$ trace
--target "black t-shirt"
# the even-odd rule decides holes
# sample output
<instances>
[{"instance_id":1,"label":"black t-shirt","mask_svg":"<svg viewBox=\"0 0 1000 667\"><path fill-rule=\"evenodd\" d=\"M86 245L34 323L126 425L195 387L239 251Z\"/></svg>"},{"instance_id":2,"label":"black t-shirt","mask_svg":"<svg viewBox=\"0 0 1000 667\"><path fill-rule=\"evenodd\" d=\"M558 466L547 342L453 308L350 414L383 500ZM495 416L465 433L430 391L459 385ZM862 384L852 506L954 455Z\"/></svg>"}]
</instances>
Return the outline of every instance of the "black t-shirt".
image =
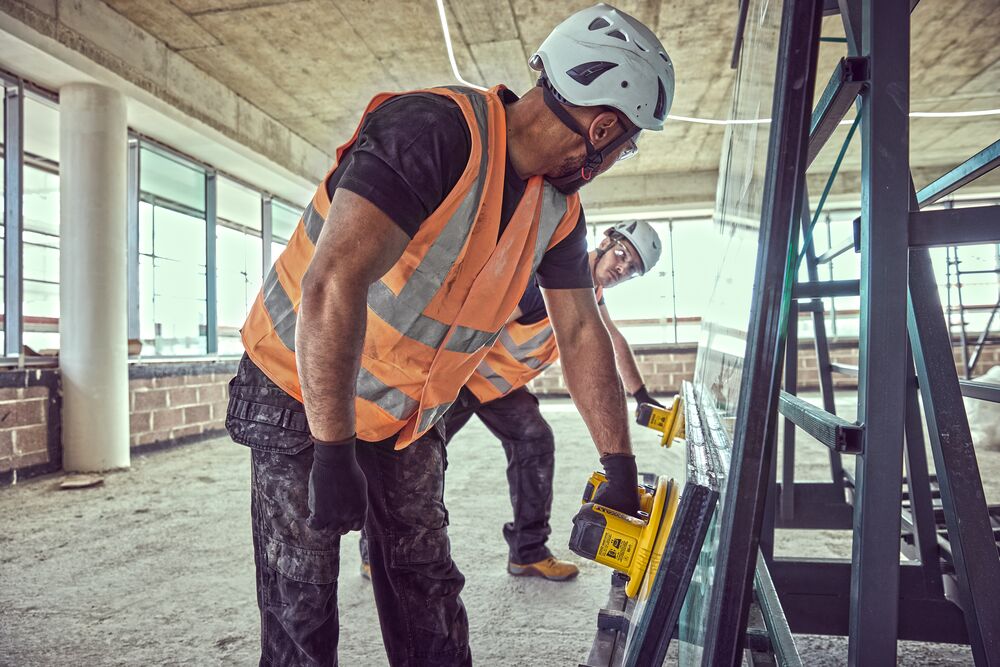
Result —
<instances>
[{"instance_id":1,"label":"black t-shirt","mask_svg":"<svg viewBox=\"0 0 1000 667\"><path fill-rule=\"evenodd\" d=\"M546 307L537 281L533 279L530 282L525 292L519 301L518 306L521 312L521 316L516 321L521 324L526 325L537 323L548 316ZM605 304L603 294L598 300L598 305L601 306Z\"/></svg>"},{"instance_id":2,"label":"black t-shirt","mask_svg":"<svg viewBox=\"0 0 1000 667\"><path fill-rule=\"evenodd\" d=\"M412 238L423 221L435 210L454 187L468 163L471 147L469 128L459 107L446 97L429 93L411 93L391 99L366 117L356 141L327 182L327 192L332 197L336 188L345 188L372 202ZM586 222L581 208L579 220L569 235L546 252L537 270L537 280L547 289L590 287L592 282L587 261ZM506 164L500 226L500 234L504 230L528 184L518 177L508 158ZM518 98L513 93L504 90L503 101L507 105Z\"/></svg>"}]
</instances>

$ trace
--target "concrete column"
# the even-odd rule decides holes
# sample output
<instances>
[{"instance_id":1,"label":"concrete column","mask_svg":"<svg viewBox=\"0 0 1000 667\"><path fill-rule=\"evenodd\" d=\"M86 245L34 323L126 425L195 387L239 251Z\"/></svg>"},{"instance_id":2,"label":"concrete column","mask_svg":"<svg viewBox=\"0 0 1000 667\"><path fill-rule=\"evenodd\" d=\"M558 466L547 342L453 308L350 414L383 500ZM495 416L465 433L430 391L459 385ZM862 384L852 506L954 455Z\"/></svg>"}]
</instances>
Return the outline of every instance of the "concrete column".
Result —
<instances>
[{"instance_id":1,"label":"concrete column","mask_svg":"<svg viewBox=\"0 0 1000 667\"><path fill-rule=\"evenodd\" d=\"M127 346L126 198L127 182L127 124L125 98L116 90L95 84L75 83L60 88L60 363L63 393L62 422L63 466L68 471L98 471L130 466Z\"/></svg>"}]
</instances>

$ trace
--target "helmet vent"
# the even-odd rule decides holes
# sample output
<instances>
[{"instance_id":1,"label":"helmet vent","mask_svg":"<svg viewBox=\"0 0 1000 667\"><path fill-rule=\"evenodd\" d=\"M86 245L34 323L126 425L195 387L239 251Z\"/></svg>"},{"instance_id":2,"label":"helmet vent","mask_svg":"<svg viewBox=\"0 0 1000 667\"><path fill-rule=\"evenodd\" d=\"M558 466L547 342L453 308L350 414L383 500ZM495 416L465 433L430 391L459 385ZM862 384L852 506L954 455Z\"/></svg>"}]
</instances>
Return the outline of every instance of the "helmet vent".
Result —
<instances>
[{"instance_id":1,"label":"helmet vent","mask_svg":"<svg viewBox=\"0 0 1000 667\"><path fill-rule=\"evenodd\" d=\"M614 29L605 34L609 36L618 39L622 41L628 42L628 37L624 33L617 29Z\"/></svg>"},{"instance_id":2,"label":"helmet vent","mask_svg":"<svg viewBox=\"0 0 1000 667\"><path fill-rule=\"evenodd\" d=\"M634 42L637 48L644 52L648 52L648 49L644 47L641 43L637 42Z\"/></svg>"},{"instance_id":3,"label":"helmet vent","mask_svg":"<svg viewBox=\"0 0 1000 667\"><path fill-rule=\"evenodd\" d=\"M664 120L666 113L666 93L661 79L657 78L658 90L657 101L655 106L653 115L658 120Z\"/></svg>"},{"instance_id":4,"label":"helmet vent","mask_svg":"<svg viewBox=\"0 0 1000 667\"><path fill-rule=\"evenodd\" d=\"M598 77L608 71L618 66L619 64L605 61L594 61L578 65L567 71L567 75L580 84L585 86L589 85Z\"/></svg>"},{"instance_id":5,"label":"helmet vent","mask_svg":"<svg viewBox=\"0 0 1000 667\"><path fill-rule=\"evenodd\" d=\"M611 24L607 20L602 17L597 17L588 25L588 30L593 31L598 30L602 28L609 27Z\"/></svg>"},{"instance_id":6,"label":"helmet vent","mask_svg":"<svg viewBox=\"0 0 1000 667\"><path fill-rule=\"evenodd\" d=\"M663 61L669 64L670 64L670 61L666 54L662 52L659 52L659 55Z\"/></svg>"}]
</instances>

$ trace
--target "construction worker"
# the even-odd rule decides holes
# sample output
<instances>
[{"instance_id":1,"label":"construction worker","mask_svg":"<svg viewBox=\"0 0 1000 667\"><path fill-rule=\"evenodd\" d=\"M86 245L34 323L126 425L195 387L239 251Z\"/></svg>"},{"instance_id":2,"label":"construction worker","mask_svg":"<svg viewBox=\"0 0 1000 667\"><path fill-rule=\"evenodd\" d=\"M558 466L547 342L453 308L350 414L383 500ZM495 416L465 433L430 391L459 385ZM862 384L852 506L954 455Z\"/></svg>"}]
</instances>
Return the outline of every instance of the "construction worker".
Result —
<instances>
[{"instance_id":1,"label":"construction worker","mask_svg":"<svg viewBox=\"0 0 1000 667\"><path fill-rule=\"evenodd\" d=\"M546 546L553 493L554 441L552 429L541 414L538 401L525 386L560 357L543 299L536 281L532 281L497 341L444 417L446 445L475 414L501 442L508 461L507 474L514 519L503 526L503 535L509 546L508 573L517 576L537 576L556 581L566 581L580 573L573 563L555 558ZM604 303L603 291L650 271L661 256L662 244L652 226L642 220L618 223L607 229L599 246L588 254L588 265L596 288L599 310L610 335L618 367L626 390L640 403L650 403L662 407L647 391L628 342L614 324ZM366 539L363 533L360 544L363 576L370 576Z\"/></svg>"},{"instance_id":2,"label":"construction worker","mask_svg":"<svg viewBox=\"0 0 1000 667\"><path fill-rule=\"evenodd\" d=\"M529 62L540 73L539 85L519 98L501 86L483 92L458 86L374 97L353 136L336 151L336 163L318 189L269 275L241 331L246 353L231 384L227 429L234 441L252 448L251 514L261 628L261 665L336 665L339 632L337 606L340 536L365 525L369 540L373 590L390 665L471 665L466 611L459 595L465 581L451 557L444 501L444 415L489 350L536 273L567 368L566 383L587 424L608 477L599 501L620 511L636 515L639 505L624 393L616 371L612 345L598 309L587 264L585 223L576 190L634 151L640 130L661 130L673 97L673 67L655 34L633 18L603 4L578 12L556 27Z\"/></svg>"}]
</instances>

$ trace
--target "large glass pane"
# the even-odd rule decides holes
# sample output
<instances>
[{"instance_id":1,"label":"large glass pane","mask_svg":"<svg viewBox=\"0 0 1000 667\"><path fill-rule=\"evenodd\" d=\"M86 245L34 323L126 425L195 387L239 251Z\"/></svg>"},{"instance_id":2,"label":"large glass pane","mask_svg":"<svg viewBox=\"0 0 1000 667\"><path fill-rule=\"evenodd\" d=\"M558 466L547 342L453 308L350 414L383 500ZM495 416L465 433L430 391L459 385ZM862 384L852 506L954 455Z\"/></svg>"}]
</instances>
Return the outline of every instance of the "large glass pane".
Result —
<instances>
[{"instance_id":1,"label":"large glass pane","mask_svg":"<svg viewBox=\"0 0 1000 667\"><path fill-rule=\"evenodd\" d=\"M140 206L139 307L140 333L144 355L193 355L206 353L206 326L207 318L206 291L206 224L204 220L160 206L155 206L142 202Z\"/></svg>"},{"instance_id":2,"label":"large glass pane","mask_svg":"<svg viewBox=\"0 0 1000 667\"><path fill-rule=\"evenodd\" d=\"M301 210L294 209L275 200L272 204L272 232L273 240L287 244L301 216ZM278 255L272 255L272 259L276 259Z\"/></svg>"},{"instance_id":3,"label":"large glass pane","mask_svg":"<svg viewBox=\"0 0 1000 667\"><path fill-rule=\"evenodd\" d=\"M47 100L37 99L28 94L24 102L24 132L25 152L33 156L41 158L52 163L59 163L59 112L55 104Z\"/></svg>"},{"instance_id":4,"label":"large glass pane","mask_svg":"<svg viewBox=\"0 0 1000 667\"><path fill-rule=\"evenodd\" d=\"M59 306L59 178L57 174L26 165L24 171L23 220L24 224L23 267L23 343L36 351L59 348L58 328ZM26 123L26 127L33 125L29 119Z\"/></svg>"},{"instance_id":5,"label":"large glass pane","mask_svg":"<svg viewBox=\"0 0 1000 667\"><path fill-rule=\"evenodd\" d=\"M217 177L217 215L218 219L260 231L262 227L261 220L261 198L259 193L248 189L224 177Z\"/></svg>"},{"instance_id":6,"label":"large glass pane","mask_svg":"<svg viewBox=\"0 0 1000 667\"><path fill-rule=\"evenodd\" d=\"M250 307L256 298L261 286L262 242L260 237L245 231L219 226L217 232L218 349L220 354L241 354L243 350L239 330L242 326Z\"/></svg>"},{"instance_id":7,"label":"large glass pane","mask_svg":"<svg viewBox=\"0 0 1000 667\"><path fill-rule=\"evenodd\" d=\"M205 211L205 175L203 170L194 167L147 147L141 147L140 152L140 188L143 192L178 203L195 211Z\"/></svg>"}]
</instances>

